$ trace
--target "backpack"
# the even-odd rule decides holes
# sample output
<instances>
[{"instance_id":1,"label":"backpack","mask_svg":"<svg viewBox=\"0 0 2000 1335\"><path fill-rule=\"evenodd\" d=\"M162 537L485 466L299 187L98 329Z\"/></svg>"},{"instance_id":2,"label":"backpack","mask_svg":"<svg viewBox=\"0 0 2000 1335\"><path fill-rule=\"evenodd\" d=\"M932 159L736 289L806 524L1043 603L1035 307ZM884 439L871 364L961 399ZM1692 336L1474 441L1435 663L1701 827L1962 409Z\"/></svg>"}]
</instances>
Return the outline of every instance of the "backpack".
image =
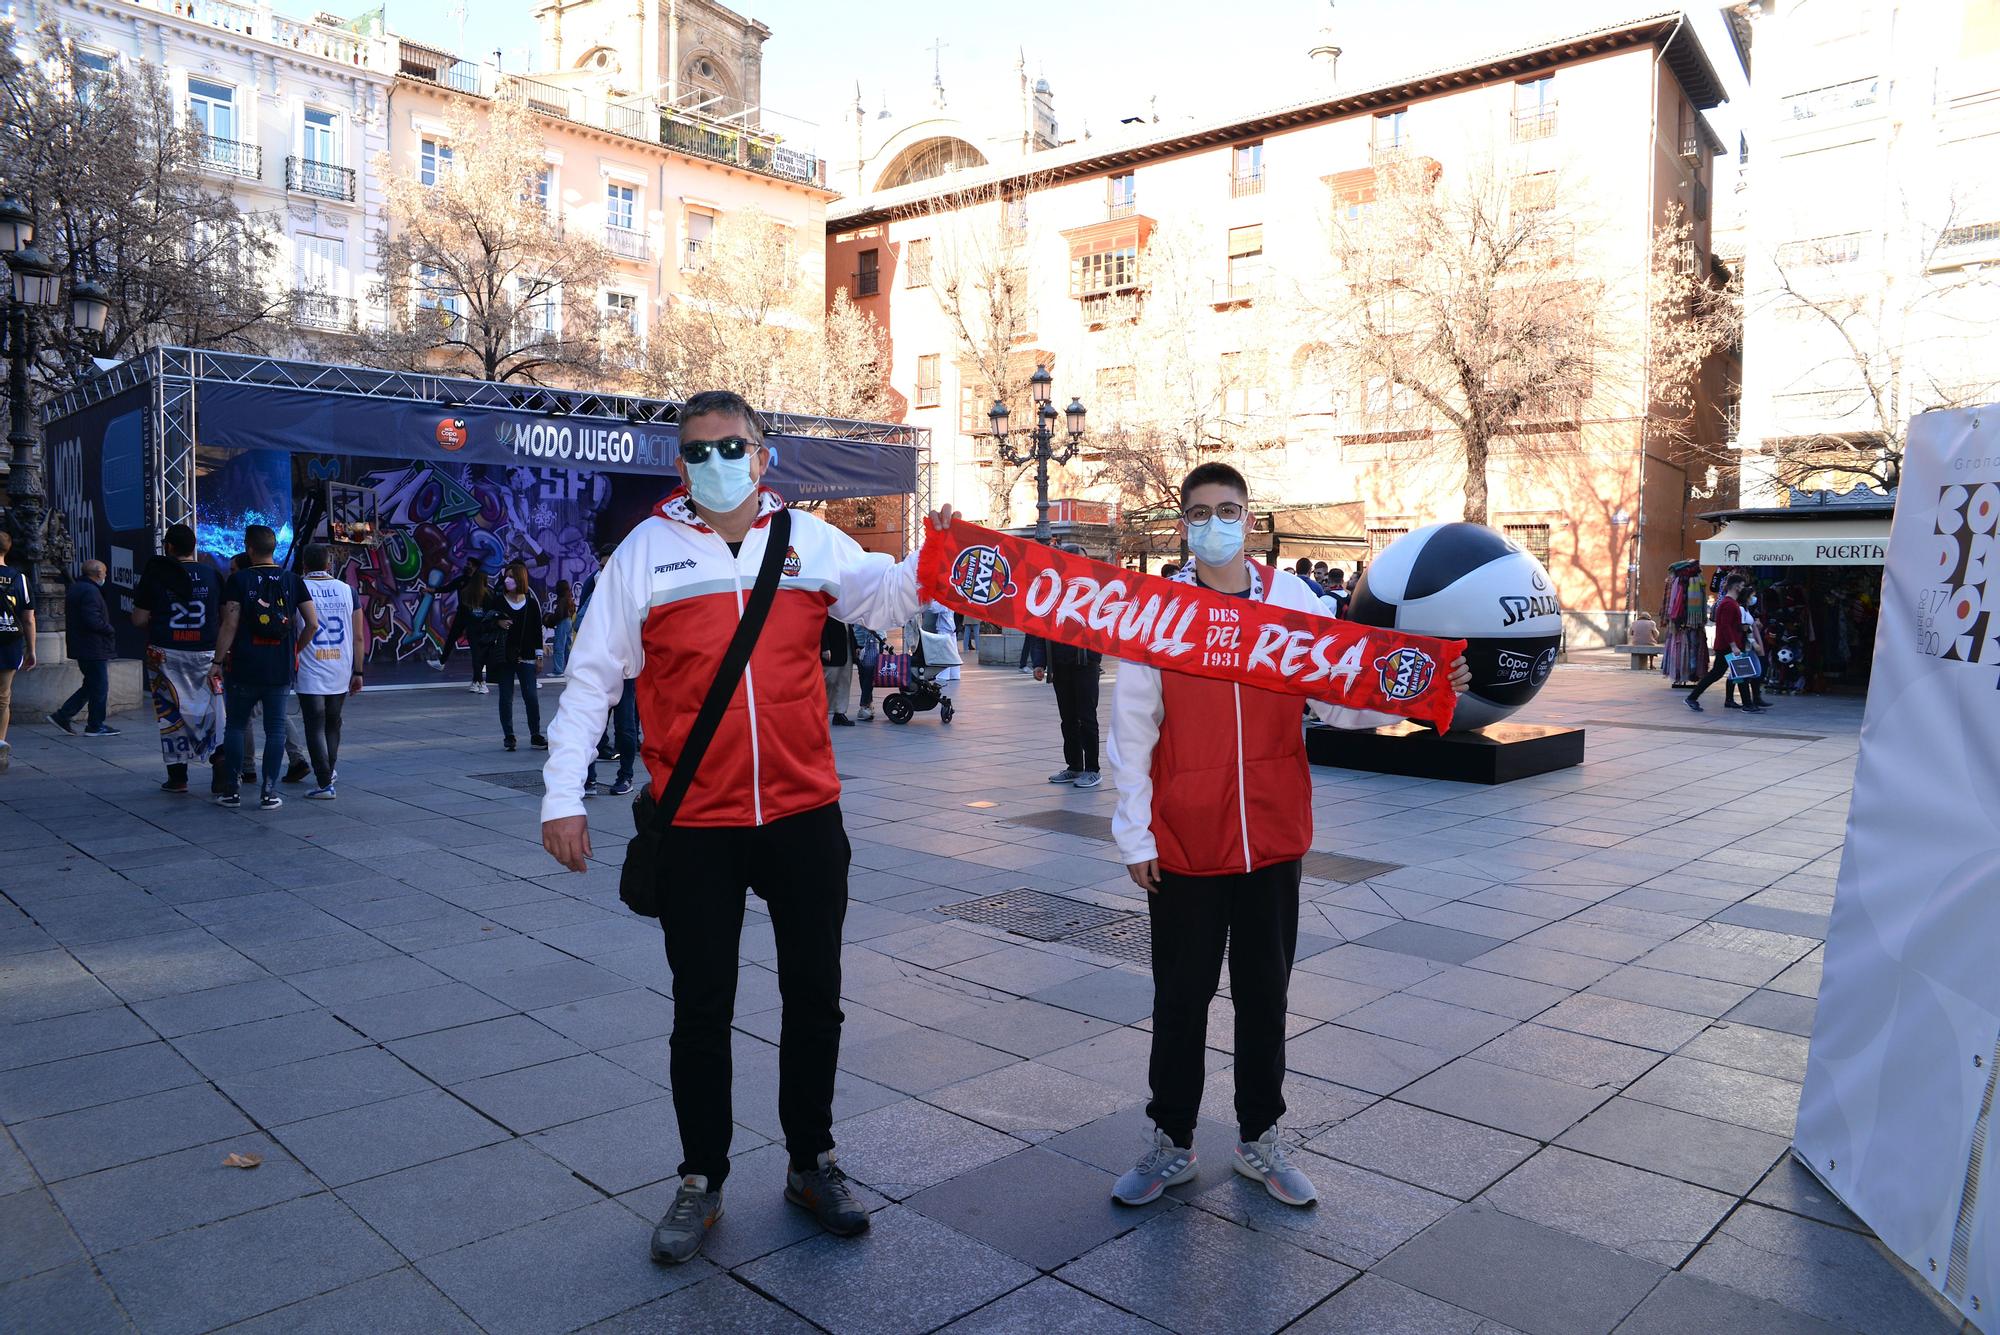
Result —
<instances>
[{"instance_id":1,"label":"backpack","mask_svg":"<svg viewBox=\"0 0 2000 1335\"><path fill-rule=\"evenodd\" d=\"M281 569L267 568L248 572L254 577L247 591L250 599L244 606L243 616L253 644L267 646L284 644L290 638L294 611L289 592L289 574Z\"/></svg>"}]
</instances>

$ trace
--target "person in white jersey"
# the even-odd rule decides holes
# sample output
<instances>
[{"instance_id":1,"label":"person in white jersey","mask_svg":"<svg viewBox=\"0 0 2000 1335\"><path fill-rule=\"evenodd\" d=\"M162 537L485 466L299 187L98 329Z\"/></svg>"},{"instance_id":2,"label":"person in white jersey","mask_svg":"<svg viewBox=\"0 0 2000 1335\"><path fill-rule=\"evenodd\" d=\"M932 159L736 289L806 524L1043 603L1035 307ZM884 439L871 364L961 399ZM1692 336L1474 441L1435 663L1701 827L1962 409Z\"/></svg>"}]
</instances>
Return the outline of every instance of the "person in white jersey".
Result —
<instances>
[{"instance_id":1,"label":"person in white jersey","mask_svg":"<svg viewBox=\"0 0 2000 1335\"><path fill-rule=\"evenodd\" d=\"M326 545L310 544L304 550L305 584L318 615L316 632L298 656L295 685L316 785L307 798L333 801L344 700L362 688L363 673L359 623L350 586L330 573L330 551Z\"/></svg>"}]
</instances>

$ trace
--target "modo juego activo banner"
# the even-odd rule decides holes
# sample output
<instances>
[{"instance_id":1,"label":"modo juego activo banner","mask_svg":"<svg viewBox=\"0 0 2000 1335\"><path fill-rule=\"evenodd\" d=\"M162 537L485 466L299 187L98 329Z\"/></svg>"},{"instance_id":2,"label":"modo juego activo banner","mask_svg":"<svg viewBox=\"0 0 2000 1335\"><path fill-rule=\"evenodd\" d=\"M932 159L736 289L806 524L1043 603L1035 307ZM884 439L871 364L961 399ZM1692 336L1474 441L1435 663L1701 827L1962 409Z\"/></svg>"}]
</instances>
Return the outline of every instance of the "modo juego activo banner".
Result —
<instances>
[{"instance_id":1,"label":"modo juego activo banner","mask_svg":"<svg viewBox=\"0 0 2000 1335\"><path fill-rule=\"evenodd\" d=\"M104 562L108 573L104 593L122 657L138 657L144 652L144 634L130 624L130 601L138 576L157 547L148 506L156 461L150 441L150 390L144 386L128 389L49 424L46 435L48 509L62 515L73 547L65 573L70 579L80 578L83 561L94 559Z\"/></svg>"},{"instance_id":2,"label":"modo juego activo banner","mask_svg":"<svg viewBox=\"0 0 2000 1335\"><path fill-rule=\"evenodd\" d=\"M1919 415L1910 432L1889 546L1873 669L1794 1147L1797 1156L1911 1268L1984 1332L2000 1328L2000 1111L1995 1106L2000 1063L2000 740L2000 405Z\"/></svg>"}]
</instances>

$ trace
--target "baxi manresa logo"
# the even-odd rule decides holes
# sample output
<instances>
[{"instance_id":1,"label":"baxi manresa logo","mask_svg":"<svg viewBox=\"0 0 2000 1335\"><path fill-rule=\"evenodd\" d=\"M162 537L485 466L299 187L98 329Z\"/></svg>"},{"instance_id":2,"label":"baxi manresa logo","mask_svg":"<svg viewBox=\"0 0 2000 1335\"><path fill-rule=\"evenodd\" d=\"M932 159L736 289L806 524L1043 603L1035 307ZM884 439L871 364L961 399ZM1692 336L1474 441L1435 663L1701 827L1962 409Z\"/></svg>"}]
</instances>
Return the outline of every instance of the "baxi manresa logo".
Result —
<instances>
[{"instance_id":1,"label":"baxi manresa logo","mask_svg":"<svg viewBox=\"0 0 2000 1335\"><path fill-rule=\"evenodd\" d=\"M955 558L950 572L949 584L965 600L978 606L989 606L1017 593L1017 588L1010 580L1011 571L1007 559L993 546L968 547Z\"/></svg>"},{"instance_id":2,"label":"baxi manresa logo","mask_svg":"<svg viewBox=\"0 0 2000 1335\"><path fill-rule=\"evenodd\" d=\"M455 452L463 448L469 438L467 424L464 418L448 417L438 421L435 430L435 438L438 445L445 450Z\"/></svg>"},{"instance_id":3,"label":"baxi manresa logo","mask_svg":"<svg viewBox=\"0 0 2000 1335\"><path fill-rule=\"evenodd\" d=\"M1422 695L1432 682L1436 665L1431 656L1412 646L1397 649L1375 661L1381 691L1390 699L1400 701L1415 699Z\"/></svg>"},{"instance_id":4,"label":"baxi manresa logo","mask_svg":"<svg viewBox=\"0 0 2000 1335\"><path fill-rule=\"evenodd\" d=\"M802 567L801 558L795 546L788 546L781 565L782 574L786 577L796 577L800 574Z\"/></svg>"}]
</instances>

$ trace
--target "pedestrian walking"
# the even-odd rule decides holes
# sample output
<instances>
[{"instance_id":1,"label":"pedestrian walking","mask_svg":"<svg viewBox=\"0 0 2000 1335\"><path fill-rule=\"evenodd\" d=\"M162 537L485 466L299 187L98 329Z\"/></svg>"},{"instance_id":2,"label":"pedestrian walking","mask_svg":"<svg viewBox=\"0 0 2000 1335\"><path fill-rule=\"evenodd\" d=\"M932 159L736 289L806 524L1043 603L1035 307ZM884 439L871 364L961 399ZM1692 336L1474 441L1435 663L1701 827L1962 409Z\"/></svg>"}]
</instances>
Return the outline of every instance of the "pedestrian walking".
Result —
<instances>
[{"instance_id":1,"label":"pedestrian walking","mask_svg":"<svg viewBox=\"0 0 2000 1335\"><path fill-rule=\"evenodd\" d=\"M539 603L532 591L526 564L517 560L505 566L499 588L490 593L487 606L492 642L488 658L500 682L499 717L503 733L503 749L512 752L518 747L514 727L513 703L516 686L520 690L530 732L530 745L537 750L549 746L543 732L536 671L542 644L543 613Z\"/></svg>"},{"instance_id":2,"label":"pedestrian walking","mask_svg":"<svg viewBox=\"0 0 2000 1335\"><path fill-rule=\"evenodd\" d=\"M1102 656L1098 651L1037 639L1036 680L1047 679L1052 686L1059 714L1065 768L1050 776L1049 782L1090 790L1100 785L1098 710ZM1080 545L1066 543L1061 549L1080 555L1084 554Z\"/></svg>"},{"instance_id":3,"label":"pedestrian walking","mask_svg":"<svg viewBox=\"0 0 2000 1335\"><path fill-rule=\"evenodd\" d=\"M232 808L241 806L239 784L249 721L253 711L261 709L264 737L259 807L271 811L283 806L277 789L284 750L286 708L299 646L311 640L318 630L317 610L303 580L275 563L276 533L266 525L252 525L244 531L248 566L231 574L224 583L216 659L210 679L221 683L225 697L225 789L217 804Z\"/></svg>"},{"instance_id":4,"label":"pedestrian walking","mask_svg":"<svg viewBox=\"0 0 2000 1335\"><path fill-rule=\"evenodd\" d=\"M874 720L873 697L876 670L884 645L884 637L867 627L856 625L853 630L856 647L856 672L859 683L859 705L856 717L858 721L870 721Z\"/></svg>"},{"instance_id":5,"label":"pedestrian walking","mask_svg":"<svg viewBox=\"0 0 2000 1335\"><path fill-rule=\"evenodd\" d=\"M335 782L345 700L362 689L364 676L359 620L354 614L353 590L330 572L330 548L313 543L304 549L305 585L317 614L318 628L298 658L295 681L316 787L307 793L309 800L335 800Z\"/></svg>"},{"instance_id":6,"label":"pedestrian walking","mask_svg":"<svg viewBox=\"0 0 2000 1335\"><path fill-rule=\"evenodd\" d=\"M851 624L900 624L918 608L915 552L901 562L862 550L852 538L758 485L769 461L761 419L740 395L716 390L691 397L681 409L679 449L684 483L626 538L601 576L577 638L544 772L543 843L562 866L584 872L592 845L579 794L588 759L627 678L635 678L650 782L635 808L636 836L626 848L621 894L636 910L660 916L675 1002L669 1075L683 1152L676 1197L652 1234L652 1256L665 1264L688 1261L722 1213L721 1192L730 1170L732 1022L746 890L765 900L774 934L781 999L778 1105L789 1161L784 1196L839 1236L864 1232L869 1216L833 1156L832 1103L841 1027L840 962L850 857L822 694L811 690L823 667L813 647L828 615ZM931 518L941 528L953 515L948 505Z\"/></svg>"},{"instance_id":7,"label":"pedestrian walking","mask_svg":"<svg viewBox=\"0 0 2000 1335\"><path fill-rule=\"evenodd\" d=\"M10 763L11 745L7 738L11 715L11 690L18 671L32 669L35 665L35 611L24 572L10 567L8 559L12 544L11 534L0 529L0 772L4 772Z\"/></svg>"},{"instance_id":8,"label":"pedestrian walking","mask_svg":"<svg viewBox=\"0 0 2000 1335\"><path fill-rule=\"evenodd\" d=\"M847 716L846 707L852 684L855 643L851 629L844 623L828 617L823 624L821 635L821 662L831 724L835 726L853 726L853 720Z\"/></svg>"},{"instance_id":9,"label":"pedestrian walking","mask_svg":"<svg viewBox=\"0 0 2000 1335\"><path fill-rule=\"evenodd\" d=\"M1721 595L1714 607L1712 617L1714 632L1712 661L1707 672L1695 685L1684 701L1692 712L1704 712L1699 697L1712 684L1728 674L1730 656L1741 652L1745 649L1747 619L1739 599L1747 583L1743 576L1733 574L1724 579Z\"/></svg>"},{"instance_id":10,"label":"pedestrian walking","mask_svg":"<svg viewBox=\"0 0 2000 1335\"><path fill-rule=\"evenodd\" d=\"M1284 1204L1302 1206L1316 1200L1316 1190L1281 1138L1288 986L1297 940L1302 861L1312 839L1312 790L1295 696L1124 662L1115 684L1110 759L1119 794L1111 832L1132 880L1147 893L1155 992L1147 1114L1155 1124L1142 1157L1112 1188L1117 1202L1141 1206L1197 1174L1193 1134L1203 1093L1208 1012L1227 953L1234 1010L1235 1106L1239 1135L1232 1166ZM1176 579L1219 593L1312 613L1318 605L1301 579L1248 560L1242 550L1250 515L1247 484L1230 465L1209 462L1190 472L1181 486L1181 528L1194 558ZM1314 713L1342 727L1368 728L1396 721L1389 715L1315 704ZM1452 684L1462 690L1470 675L1461 657L1452 664Z\"/></svg>"},{"instance_id":11,"label":"pedestrian walking","mask_svg":"<svg viewBox=\"0 0 2000 1335\"><path fill-rule=\"evenodd\" d=\"M557 582L550 606L544 617L544 624L552 633L550 648L551 658L550 680L560 680L565 676L578 608L570 580L562 579Z\"/></svg>"},{"instance_id":12,"label":"pedestrian walking","mask_svg":"<svg viewBox=\"0 0 2000 1335\"><path fill-rule=\"evenodd\" d=\"M295 707L288 707L283 722L285 766L281 781L289 785L298 783L311 773L310 759L304 743L301 718L295 711ZM263 730L261 719L262 705L254 706L251 722L244 731L244 749L240 779L241 783L257 783L259 770L258 747ZM251 557L246 553L238 553L232 559L229 567L230 573L251 568ZM226 791L226 786L212 785L212 792L219 793ZM216 759L221 755L219 744Z\"/></svg>"},{"instance_id":13,"label":"pedestrian walking","mask_svg":"<svg viewBox=\"0 0 2000 1335\"><path fill-rule=\"evenodd\" d=\"M1739 597L1743 622L1743 654L1747 656L1754 670L1752 675L1741 679L1725 676L1723 680L1725 694L1724 707L1754 713L1766 711L1769 706L1763 695L1763 683L1766 671L1767 656L1762 623L1758 612L1756 595L1750 591L1747 580L1744 591Z\"/></svg>"},{"instance_id":14,"label":"pedestrian walking","mask_svg":"<svg viewBox=\"0 0 2000 1335\"><path fill-rule=\"evenodd\" d=\"M77 663L82 675L82 684L49 718L64 733L76 733L72 721L78 712L87 710L83 736L100 737L119 735L106 721L110 661L116 657L116 636L101 589L108 575L101 561L87 560L83 565L81 578L72 583L65 599L67 655Z\"/></svg>"},{"instance_id":15,"label":"pedestrian walking","mask_svg":"<svg viewBox=\"0 0 2000 1335\"><path fill-rule=\"evenodd\" d=\"M210 684L219 622L222 580L215 568L198 560L196 533L187 525L175 524L163 536L164 554L150 562L133 595L132 623L147 634L147 674L167 776L161 790L173 793L187 793L189 765L198 762L219 762L222 736L222 702ZM219 773L211 778L211 793L222 792Z\"/></svg>"}]
</instances>

